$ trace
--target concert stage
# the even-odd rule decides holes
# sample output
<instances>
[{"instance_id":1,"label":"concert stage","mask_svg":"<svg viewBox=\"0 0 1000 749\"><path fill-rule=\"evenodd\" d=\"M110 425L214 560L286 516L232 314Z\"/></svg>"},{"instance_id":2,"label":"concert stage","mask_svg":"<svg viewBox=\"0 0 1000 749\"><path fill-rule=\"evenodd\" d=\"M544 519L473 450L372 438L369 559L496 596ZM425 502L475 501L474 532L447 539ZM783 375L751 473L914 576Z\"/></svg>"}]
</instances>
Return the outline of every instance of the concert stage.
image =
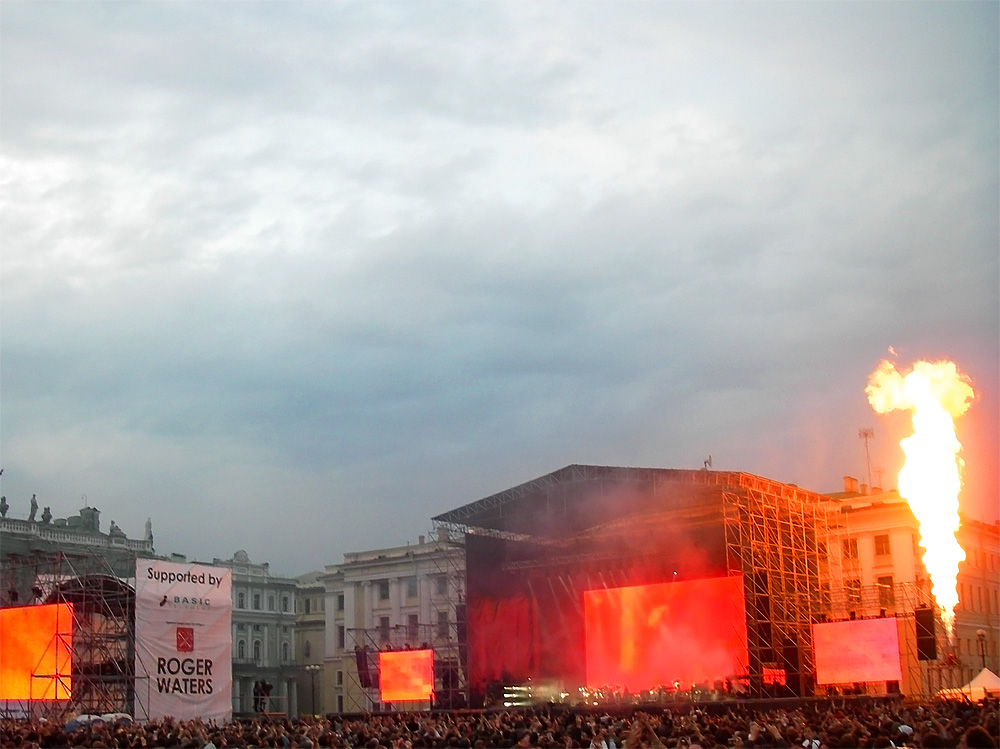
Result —
<instances>
[{"instance_id":1,"label":"concert stage","mask_svg":"<svg viewBox=\"0 0 1000 749\"><path fill-rule=\"evenodd\" d=\"M456 607L467 621L462 659L472 707L485 704L487 691L499 684L547 683L568 692L579 687L630 692L699 690L755 698L812 695L814 679L811 632L820 590L820 565L827 533L823 496L745 473L573 465L433 518L436 525L465 537L467 591Z\"/></svg>"}]
</instances>

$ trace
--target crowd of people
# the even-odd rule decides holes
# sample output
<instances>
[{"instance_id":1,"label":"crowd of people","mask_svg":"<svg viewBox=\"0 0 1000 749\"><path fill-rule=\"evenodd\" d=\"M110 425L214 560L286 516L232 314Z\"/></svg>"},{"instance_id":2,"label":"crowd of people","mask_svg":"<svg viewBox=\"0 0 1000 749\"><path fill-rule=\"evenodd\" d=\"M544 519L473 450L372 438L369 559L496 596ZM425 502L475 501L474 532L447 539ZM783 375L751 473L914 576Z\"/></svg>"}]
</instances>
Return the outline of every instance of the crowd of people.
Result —
<instances>
[{"instance_id":1,"label":"crowd of people","mask_svg":"<svg viewBox=\"0 0 1000 749\"><path fill-rule=\"evenodd\" d=\"M901 702L862 701L777 709L753 709L735 704L711 712L699 709L640 711L620 715L545 707L494 711L426 713L390 713L294 720L257 718L218 724L196 720L157 719L132 723L93 723L70 732L60 723L45 720L5 719L0 722L0 746L21 749L43 749L47 747L179 747L185 749L220 749L224 747L290 749L379 749L533 747L540 749L716 749L734 747L803 747L807 749L836 749L840 747L998 747L1000 701L993 699L982 703L944 702L909 704Z\"/></svg>"}]
</instances>

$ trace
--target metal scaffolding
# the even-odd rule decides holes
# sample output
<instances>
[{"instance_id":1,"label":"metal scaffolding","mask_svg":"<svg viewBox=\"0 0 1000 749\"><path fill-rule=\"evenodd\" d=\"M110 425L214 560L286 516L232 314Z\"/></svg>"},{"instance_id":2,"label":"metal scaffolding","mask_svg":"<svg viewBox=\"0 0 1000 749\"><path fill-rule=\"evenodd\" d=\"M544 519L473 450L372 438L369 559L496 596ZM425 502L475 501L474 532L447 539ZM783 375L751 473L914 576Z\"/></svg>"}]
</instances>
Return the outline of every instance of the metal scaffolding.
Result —
<instances>
[{"instance_id":1,"label":"metal scaffolding","mask_svg":"<svg viewBox=\"0 0 1000 749\"><path fill-rule=\"evenodd\" d=\"M439 580L443 580L443 603L446 616L434 624L434 632L436 695L435 703L446 707L459 708L468 707L469 696L467 662L468 653L467 632L467 584L465 570L465 539L463 534L453 532L445 525L435 525L432 531L439 545L448 549L448 553L432 556Z\"/></svg>"},{"instance_id":2,"label":"metal scaffolding","mask_svg":"<svg viewBox=\"0 0 1000 749\"><path fill-rule=\"evenodd\" d=\"M347 693L353 701L356 710L377 712L393 708L381 702L379 658L380 653L418 649L432 649L433 655L435 684L433 698L433 707L460 707L458 702L465 693L464 674L458 655L458 649L451 634L445 634L437 624L419 624L415 627L404 624L383 627L346 629L345 643L347 652L353 654L352 667L347 669L348 686Z\"/></svg>"},{"instance_id":3,"label":"metal scaffolding","mask_svg":"<svg viewBox=\"0 0 1000 749\"><path fill-rule=\"evenodd\" d=\"M65 603L72 604L72 651L69 671L66 675L37 674L37 678L66 678L71 694L69 701L30 700L18 705L8 704L7 709L24 714L54 718L72 714L101 714L121 712L143 719L146 703L135 683L134 581L136 557L127 555L112 558L81 547L72 551L34 551L29 554L6 554L0 564L0 587L4 592L4 606L15 606Z\"/></svg>"},{"instance_id":4,"label":"metal scaffolding","mask_svg":"<svg viewBox=\"0 0 1000 749\"><path fill-rule=\"evenodd\" d=\"M821 568L828 531L822 496L748 474L725 474L705 472L705 480L717 478L722 488L728 572L742 574L744 583L749 664L749 692L751 696L775 695L776 687L767 681L784 680L784 694L811 695L814 681L811 628L819 604Z\"/></svg>"}]
</instances>

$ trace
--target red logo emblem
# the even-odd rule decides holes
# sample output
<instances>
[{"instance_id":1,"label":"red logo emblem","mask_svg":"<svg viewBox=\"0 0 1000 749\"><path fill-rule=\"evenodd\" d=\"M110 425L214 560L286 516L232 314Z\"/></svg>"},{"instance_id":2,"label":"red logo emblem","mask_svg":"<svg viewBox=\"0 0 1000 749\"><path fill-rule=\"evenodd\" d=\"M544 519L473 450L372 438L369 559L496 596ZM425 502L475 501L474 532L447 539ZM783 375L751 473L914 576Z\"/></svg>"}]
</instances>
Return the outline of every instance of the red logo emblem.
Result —
<instances>
[{"instance_id":1,"label":"red logo emblem","mask_svg":"<svg viewBox=\"0 0 1000 749\"><path fill-rule=\"evenodd\" d=\"M176 648L178 652L194 652L194 629L190 627L176 627Z\"/></svg>"}]
</instances>

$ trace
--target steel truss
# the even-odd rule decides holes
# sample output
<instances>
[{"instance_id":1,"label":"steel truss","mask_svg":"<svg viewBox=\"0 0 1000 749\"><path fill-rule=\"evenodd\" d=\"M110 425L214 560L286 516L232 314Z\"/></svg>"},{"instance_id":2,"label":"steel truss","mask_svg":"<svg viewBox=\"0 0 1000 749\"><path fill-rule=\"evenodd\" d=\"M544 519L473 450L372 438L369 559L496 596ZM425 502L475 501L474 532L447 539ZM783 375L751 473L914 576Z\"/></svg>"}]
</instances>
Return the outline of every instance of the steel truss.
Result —
<instances>
[{"instance_id":1,"label":"steel truss","mask_svg":"<svg viewBox=\"0 0 1000 749\"><path fill-rule=\"evenodd\" d=\"M52 717L81 714L101 714L123 712L142 720L145 700L136 700L134 665L135 651L134 608L135 556L123 555L112 559L88 549L68 551L35 551L28 554L9 554L0 561L0 587L5 593L5 605L11 606L63 603L72 604L72 652L70 670L66 675L71 685L70 701L30 700L16 707L19 714ZM36 674L41 678L53 678L48 674Z\"/></svg>"},{"instance_id":2,"label":"steel truss","mask_svg":"<svg viewBox=\"0 0 1000 749\"><path fill-rule=\"evenodd\" d=\"M467 626L465 558L465 536L442 524L436 524L432 532L438 546L447 550L446 554L436 554L432 556L438 578L443 580L444 594L440 604L445 607L447 623L434 623L433 629L437 688L436 703L446 707L467 707L469 695L467 669Z\"/></svg>"},{"instance_id":3,"label":"steel truss","mask_svg":"<svg viewBox=\"0 0 1000 749\"><path fill-rule=\"evenodd\" d=\"M741 574L744 580L749 666L749 696L770 696L790 693L803 696L812 694L815 675L812 651L811 626L820 601L821 566L828 535L827 521L822 496L747 474L730 475L707 472L704 477L718 476L722 491L728 572ZM776 676L785 680L785 690L766 684Z\"/></svg>"}]
</instances>

